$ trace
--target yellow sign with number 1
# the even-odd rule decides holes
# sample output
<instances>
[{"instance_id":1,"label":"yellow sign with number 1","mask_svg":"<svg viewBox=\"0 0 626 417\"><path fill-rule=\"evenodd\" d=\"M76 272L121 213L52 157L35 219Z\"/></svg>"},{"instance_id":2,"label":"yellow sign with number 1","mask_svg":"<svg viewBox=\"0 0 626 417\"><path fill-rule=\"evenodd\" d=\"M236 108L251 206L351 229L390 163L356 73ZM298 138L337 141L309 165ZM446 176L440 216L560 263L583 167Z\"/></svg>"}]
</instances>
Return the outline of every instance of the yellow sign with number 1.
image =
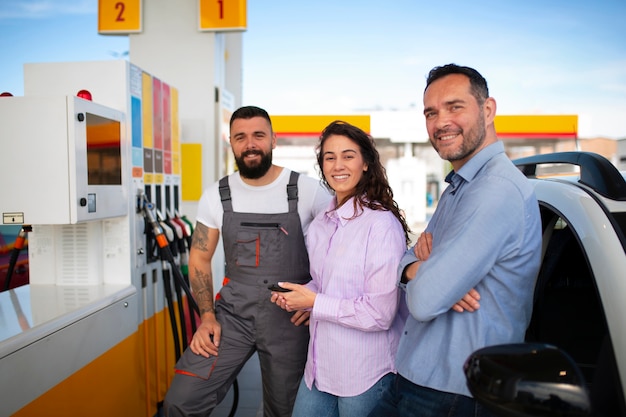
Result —
<instances>
[{"instance_id":1,"label":"yellow sign with number 1","mask_svg":"<svg viewBox=\"0 0 626 417\"><path fill-rule=\"evenodd\" d=\"M246 0L198 0L199 8L199 31L246 31L247 25Z\"/></svg>"},{"instance_id":2,"label":"yellow sign with number 1","mask_svg":"<svg viewBox=\"0 0 626 417\"><path fill-rule=\"evenodd\" d=\"M98 33L103 35L110 34L119 34L136 33L142 31L141 18L141 6L142 0L98 0Z\"/></svg>"}]
</instances>

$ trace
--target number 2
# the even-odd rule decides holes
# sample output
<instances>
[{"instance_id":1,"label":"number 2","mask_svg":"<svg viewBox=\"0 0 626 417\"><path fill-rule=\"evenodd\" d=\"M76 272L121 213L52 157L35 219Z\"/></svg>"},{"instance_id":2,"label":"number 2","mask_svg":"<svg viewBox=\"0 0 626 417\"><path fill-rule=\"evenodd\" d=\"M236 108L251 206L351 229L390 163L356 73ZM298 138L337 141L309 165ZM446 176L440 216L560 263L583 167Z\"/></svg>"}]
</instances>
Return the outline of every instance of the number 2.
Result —
<instances>
[{"instance_id":1,"label":"number 2","mask_svg":"<svg viewBox=\"0 0 626 417\"><path fill-rule=\"evenodd\" d=\"M117 2L115 5L115 9L117 10L119 9L116 20L117 22L121 22L125 21L125 18L123 16L123 15L125 8L125 4L122 2Z\"/></svg>"}]
</instances>

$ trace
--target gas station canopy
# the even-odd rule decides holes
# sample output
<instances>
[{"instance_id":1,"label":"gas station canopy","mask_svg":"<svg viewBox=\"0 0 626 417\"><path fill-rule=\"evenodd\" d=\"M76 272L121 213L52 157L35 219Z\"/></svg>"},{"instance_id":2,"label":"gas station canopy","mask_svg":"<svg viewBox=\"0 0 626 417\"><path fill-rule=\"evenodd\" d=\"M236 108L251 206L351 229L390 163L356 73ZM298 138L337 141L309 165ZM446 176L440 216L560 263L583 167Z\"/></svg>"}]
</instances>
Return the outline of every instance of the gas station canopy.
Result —
<instances>
[{"instance_id":1,"label":"gas station canopy","mask_svg":"<svg viewBox=\"0 0 626 417\"><path fill-rule=\"evenodd\" d=\"M387 138L394 142L427 142L427 135L422 114L416 111L409 112L377 112L365 115L280 115L272 116L274 130L278 138L291 138L318 137L322 130L332 121L341 120L356 125L376 138ZM497 115L495 121L496 131L501 139L508 143L515 142L524 142L530 140L545 140L549 141L570 140L576 139L578 134L578 115Z\"/></svg>"}]
</instances>

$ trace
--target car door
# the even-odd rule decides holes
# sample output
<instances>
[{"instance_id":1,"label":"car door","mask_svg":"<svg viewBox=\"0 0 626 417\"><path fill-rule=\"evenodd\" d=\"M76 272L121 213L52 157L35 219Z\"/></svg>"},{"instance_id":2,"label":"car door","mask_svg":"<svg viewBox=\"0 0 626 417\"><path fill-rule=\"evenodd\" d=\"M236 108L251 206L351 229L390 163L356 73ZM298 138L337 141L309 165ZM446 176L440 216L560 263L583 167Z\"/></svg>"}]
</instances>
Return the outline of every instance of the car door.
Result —
<instances>
[{"instance_id":1,"label":"car door","mask_svg":"<svg viewBox=\"0 0 626 417\"><path fill-rule=\"evenodd\" d=\"M623 238L623 214L610 214L610 202L572 183L547 180L534 180L536 194L540 202L544 234L543 261L536 285L533 315L526 336L526 341L550 343L562 349L570 355L581 369L589 386L593 406L599 415L626 415L624 400L623 380L626 373L626 329L624 325L626 289L626 261Z\"/></svg>"}]
</instances>

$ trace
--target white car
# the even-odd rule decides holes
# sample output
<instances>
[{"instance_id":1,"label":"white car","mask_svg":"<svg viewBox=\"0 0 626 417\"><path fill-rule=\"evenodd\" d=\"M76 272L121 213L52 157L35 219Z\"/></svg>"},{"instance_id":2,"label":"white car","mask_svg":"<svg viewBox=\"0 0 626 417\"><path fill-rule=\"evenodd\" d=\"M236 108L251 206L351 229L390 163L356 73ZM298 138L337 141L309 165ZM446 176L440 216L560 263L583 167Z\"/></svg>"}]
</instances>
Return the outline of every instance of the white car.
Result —
<instances>
[{"instance_id":1,"label":"white car","mask_svg":"<svg viewBox=\"0 0 626 417\"><path fill-rule=\"evenodd\" d=\"M584 152L566 152L533 156L513 161L532 182L539 202L542 217L544 255L536 286L533 316L526 335L526 344L496 346L479 350L468 358L465 369L469 389L475 397L498 415L521 416L626 416L626 254L626 183L624 173L620 173L607 159L597 154ZM542 170L553 172L564 164L570 165L570 174L541 174ZM578 167L578 173L572 174L571 165Z\"/></svg>"}]
</instances>

